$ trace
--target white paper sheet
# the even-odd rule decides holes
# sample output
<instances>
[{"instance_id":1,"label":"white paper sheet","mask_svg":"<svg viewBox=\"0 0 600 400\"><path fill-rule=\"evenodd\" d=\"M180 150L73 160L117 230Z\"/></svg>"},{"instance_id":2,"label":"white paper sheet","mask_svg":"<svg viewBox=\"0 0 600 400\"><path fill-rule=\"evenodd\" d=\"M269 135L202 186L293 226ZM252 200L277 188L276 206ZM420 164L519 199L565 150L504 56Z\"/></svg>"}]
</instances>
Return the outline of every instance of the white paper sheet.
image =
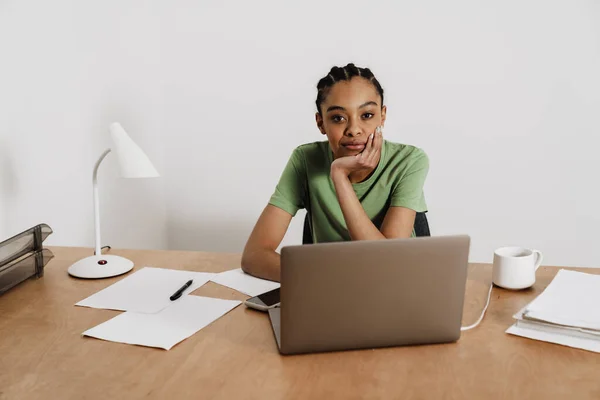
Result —
<instances>
[{"instance_id":1,"label":"white paper sheet","mask_svg":"<svg viewBox=\"0 0 600 400\"><path fill-rule=\"evenodd\" d=\"M168 350L178 343L192 335L241 304L241 301L227 300L190 295L183 297L158 313L152 314L146 314L131 312L123 313L83 333L83 335L115 342L161 348Z\"/></svg>"},{"instance_id":2,"label":"white paper sheet","mask_svg":"<svg viewBox=\"0 0 600 400\"><path fill-rule=\"evenodd\" d=\"M527 318L533 318L557 324L590 329L600 330L600 275L591 274L566 270L560 270L546 289L534 300L527 306L525 311Z\"/></svg>"},{"instance_id":3,"label":"white paper sheet","mask_svg":"<svg viewBox=\"0 0 600 400\"><path fill-rule=\"evenodd\" d=\"M200 287L210 280L215 274L190 271L145 267L87 298L77 303L76 306L80 306L94 308L136 312L141 313L156 313L175 302L179 301L188 294ZM180 299L171 302L170 297L190 279L194 280L192 285L185 291Z\"/></svg>"},{"instance_id":4,"label":"white paper sheet","mask_svg":"<svg viewBox=\"0 0 600 400\"><path fill-rule=\"evenodd\" d=\"M217 274L211 279L211 281L236 290L249 296L257 296L266 292L276 289L280 287L280 283L267 280L260 279L247 274L242 271L241 268L236 269Z\"/></svg>"},{"instance_id":5,"label":"white paper sheet","mask_svg":"<svg viewBox=\"0 0 600 400\"><path fill-rule=\"evenodd\" d=\"M558 344L566 346L590 351L600 353L600 340L595 340L587 338L561 334L550 331L545 331L539 328L533 329L528 328L514 324L505 332L510 334L546 342Z\"/></svg>"}]
</instances>

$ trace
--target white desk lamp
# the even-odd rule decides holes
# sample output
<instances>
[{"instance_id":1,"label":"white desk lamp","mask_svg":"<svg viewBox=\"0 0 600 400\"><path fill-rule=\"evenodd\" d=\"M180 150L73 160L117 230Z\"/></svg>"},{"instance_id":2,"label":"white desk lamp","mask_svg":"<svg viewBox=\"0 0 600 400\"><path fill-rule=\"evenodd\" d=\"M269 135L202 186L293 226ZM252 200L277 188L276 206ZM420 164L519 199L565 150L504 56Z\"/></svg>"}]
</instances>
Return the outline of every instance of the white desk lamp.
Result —
<instances>
[{"instance_id":1,"label":"white desk lamp","mask_svg":"<svg viewBox=\"0 0 600 400\"><path fill-rule=\"evenodd\" d=\"M102 255L101 246L99 204L97 177L97 171L102 161L113 149L116 153L122 177L129 178L159 177L158 173L146 155L132 140L119 123L115 122L109 127L113 143L113 147L104 151L96 163L93 172L93 190L95 221L95 255L79 260L68 268L68 273L73 276L81 278L105 278L123 274L131 270L135 264L130 260L116 255Z\"/></svg>"}]
</instances>

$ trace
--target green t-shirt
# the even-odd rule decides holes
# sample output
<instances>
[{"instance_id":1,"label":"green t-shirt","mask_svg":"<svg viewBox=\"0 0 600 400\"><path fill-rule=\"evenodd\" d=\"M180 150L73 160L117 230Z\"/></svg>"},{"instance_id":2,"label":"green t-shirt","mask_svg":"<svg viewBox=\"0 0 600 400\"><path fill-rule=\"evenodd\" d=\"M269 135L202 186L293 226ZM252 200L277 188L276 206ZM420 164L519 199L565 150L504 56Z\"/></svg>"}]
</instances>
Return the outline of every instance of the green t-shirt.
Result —
<instances>
[{"instance_id":1,"label":"green t-shirt","mask_svg":"<svg viewBox=\"0 0 600 400\"><path fill-rule=\"evenodd\" d=\"M299 209L306 208L311 218L312 234L314 243L351 240L336 194L333 182L330 177L330 166L334 159L328 141L300 145L294 150L282 174L269 203L295 216ZM400 206L420 212L427 211L423 188L429 167L428 158L424 151L413 146L395 143L384 140L379 164L373 173L367 180L353 185L354 190L366 213L379 230L389 206Z\"/></svg>"}]
</instances>

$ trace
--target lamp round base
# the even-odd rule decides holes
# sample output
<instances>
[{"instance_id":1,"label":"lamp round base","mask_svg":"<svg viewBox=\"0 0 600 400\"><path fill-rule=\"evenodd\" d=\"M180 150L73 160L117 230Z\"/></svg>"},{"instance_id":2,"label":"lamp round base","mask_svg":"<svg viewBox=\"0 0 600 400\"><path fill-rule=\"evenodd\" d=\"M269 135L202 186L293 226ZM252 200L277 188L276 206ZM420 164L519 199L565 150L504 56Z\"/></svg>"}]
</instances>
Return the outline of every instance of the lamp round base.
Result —
<instances>
[{"instance_id":1,"label":"lamp round base","mask_svg":"<svg viewBox=\"0 0 600 400\"><path fill-rule=\"evenodd\" d=\"M128 272L133 268L134 264L132 261L122 257L114 255L95 255L80 260L69 267L68 272L70 275L79 278L94 279L111 277L121 275Z\"/></svg>"}]
</instances>

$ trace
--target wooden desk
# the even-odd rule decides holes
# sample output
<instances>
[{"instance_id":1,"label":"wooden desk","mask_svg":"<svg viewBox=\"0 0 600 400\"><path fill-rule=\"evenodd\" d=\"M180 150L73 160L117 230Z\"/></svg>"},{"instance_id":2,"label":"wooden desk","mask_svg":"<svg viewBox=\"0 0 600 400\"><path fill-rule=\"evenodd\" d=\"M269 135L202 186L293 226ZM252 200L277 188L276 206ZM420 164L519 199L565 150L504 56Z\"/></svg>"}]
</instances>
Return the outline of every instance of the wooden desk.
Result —
<instances>
[{"instance_id":1,"label":"wooden desk","mask_svg":"<svg viewBox=\"0 0 600 400\"><path fill-rule=\"evenodd\" d=\"M109 342L80 336L82 332L115 316L118 312L75 307L76 302L115 282L118 278L93 281L78 280L68 276L66 270L71 263L90 254L90 249L72 248L53 248L56 258L50 262L42 279L27 281L0 297L0 399L140 399L278 399L357 398L490 399L494 398L549 399L600 399L600 355L509 335L503 332L512 324L512 315L541 291L556 273L557 268L541 268L538 272L538 281L532 290L513 292L495 288L488 313L478 328L464 333L458 343L292 356L279 356L267 315L241 306L168 351ZM136 261L136 271L141 265L215 272L237 267L241 258L237 255L190 252L156 251L112 251ZM481 311L491 277L490 266L475 265L470 267L465 304L464 324L472 323ZM247 297L230 289L209 282L193 294L242 300Z\"/></svg>"}]
</instances>

